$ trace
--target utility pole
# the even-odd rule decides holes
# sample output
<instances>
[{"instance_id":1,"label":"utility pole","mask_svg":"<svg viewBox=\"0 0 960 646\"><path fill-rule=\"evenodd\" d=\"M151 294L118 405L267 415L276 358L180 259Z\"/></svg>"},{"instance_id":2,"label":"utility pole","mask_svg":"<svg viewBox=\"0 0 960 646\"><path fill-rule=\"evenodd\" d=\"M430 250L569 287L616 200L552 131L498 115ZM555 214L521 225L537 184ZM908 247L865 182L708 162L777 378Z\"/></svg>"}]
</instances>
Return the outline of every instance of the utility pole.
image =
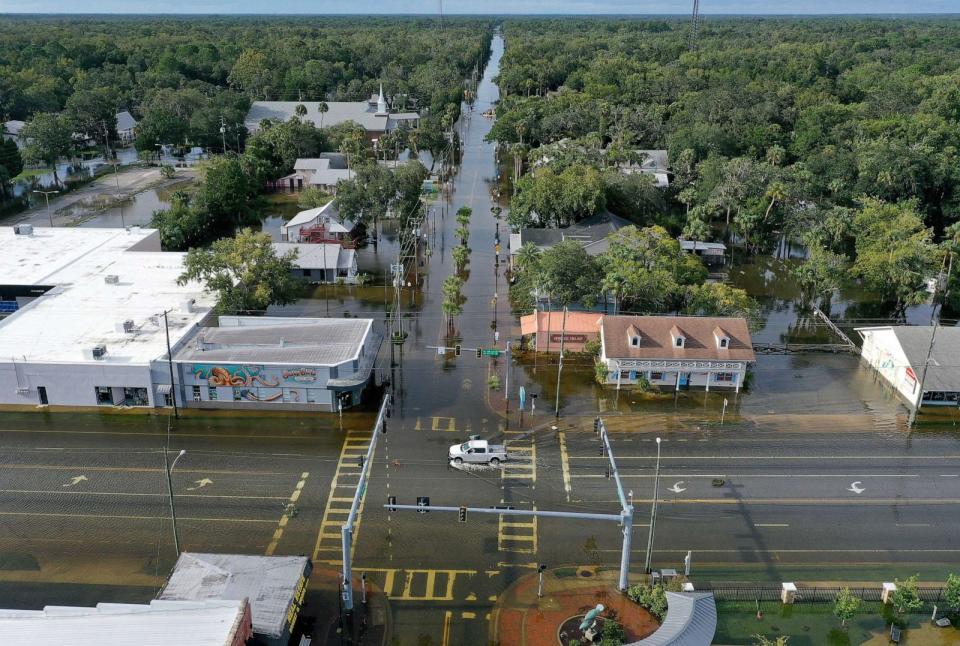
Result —
<instances>
[{"instance_id":1,"label":"utility pole","mask_svg":"<svg viewBox=\"0 0 960 646\"><path fill-rule=\"evenodd\" d=\"M932 329L930 341L922 369L919 382L919 398L908 423L911 429L915 424L919 410L922 406L924 393L924 385L928 369L932 356L939 324L943 301L946 296L946 288L952 268L952 252L944 258L938 277L933 299L933 309L931 315L931 323ZM938 299L941 291L941 285L945 289L942 297ZM946 273L943 272L946 267Z\"/></svg>"},{"instance_id":2,"label":"utility pole","mask_svg":"<svg viewBox=\"0 0 960 646\"><path fill-rule=\"evenodd\" d=\"M174 378L174 374L172 360L172 356L169 333L168 314L170 310L163 311L166 339L166 343L168 355L168 365L171 382L171 398L174 410L174 415L175 419L178 419L178 412L176 392L177 390Z\"/></svg>"},{"instance_id":3,"label":"utility pole","mask_svg":"<svg viewBox=\"0 0 960 646\"><path fill-rule=\"evenodd\" d=\"M655 529L660 471L661 437L656 437L657 453L654 484L653 500L651 510L651 518L649 527L644 569L645 573L649 574L651 571L651 560Z\"/></svg>"},{"instance_id":4,"label":"utility pole","mask_svg":"<svg viewBox=\"0 0 960 646\"><path fill-rule=\"evenodd\" d=\"M564 305L560 347L560 354L557 379L555 407L555 417L559 417L559 402L560 392L561 376L563 365L563 358L565 335L565 327L567 315L567 307Z\"/></svg>"},{"instance_id":5,"label":"utility pole","mask_svg":"<svg viewBox=\"0 0 960 646\"><path fill-rule=\"evenodd\" d=\"M693 5L691 31L690 36L689 47L690 51L696 50L698 43L699 12L699 0L694 0Z\"/></svg>"},{"instance_id":6,"label":"utility pole","mask_svg":"<svg viewBox=\"0 0 960 646\"><path fill-rule=\"evenodd\" d=\"M222 146L223 154L225 154L227 150L226 148L225 137L226 130L225 123L225 119L223 115L221 115L221 124L220 131L222 138Z\"/></svg>"},{"instance_id":7,"label":"utility pole","mask_svg":"<svg viewBox=\"0 0 960 646\"><path fill-rule=\"evenodd\" d=\"M53 224L52 215L50 211L49 202L49 194L57 194L60 192L58 190L50 191L34 190L33 193L39 193L44 195L46 200L46 209L48 216L50 227L54 226Z\"/></svg>"}]
</instances>

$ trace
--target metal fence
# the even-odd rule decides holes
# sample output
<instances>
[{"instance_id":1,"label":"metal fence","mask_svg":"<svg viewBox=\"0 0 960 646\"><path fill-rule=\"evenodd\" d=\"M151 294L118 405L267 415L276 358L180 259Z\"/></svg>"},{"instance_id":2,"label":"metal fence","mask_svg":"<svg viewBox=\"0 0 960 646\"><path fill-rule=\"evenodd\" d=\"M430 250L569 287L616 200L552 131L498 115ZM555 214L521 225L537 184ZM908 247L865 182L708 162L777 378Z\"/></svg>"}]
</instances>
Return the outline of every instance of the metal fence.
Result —
<instances>
[{"instance_id":1,"label":"metal fence","mask_svg":"<svg viewBox=\"0 0 960 646\"><path fill-rule=\"evenodd\" d=\"M778 585L754 584L732 585L728 582L714 584L710 582L694 582L696 591L711 592L718 601L777 601L781 599L782 587ZM840 586L815 587L798 585L794 602L832 603L841 589ZM882 587L850 587L851 593L866 602L881 602ZM943 603L944 589L940 587L918 587L919 598L928 603Z\"/></svg>"}]
</instances>

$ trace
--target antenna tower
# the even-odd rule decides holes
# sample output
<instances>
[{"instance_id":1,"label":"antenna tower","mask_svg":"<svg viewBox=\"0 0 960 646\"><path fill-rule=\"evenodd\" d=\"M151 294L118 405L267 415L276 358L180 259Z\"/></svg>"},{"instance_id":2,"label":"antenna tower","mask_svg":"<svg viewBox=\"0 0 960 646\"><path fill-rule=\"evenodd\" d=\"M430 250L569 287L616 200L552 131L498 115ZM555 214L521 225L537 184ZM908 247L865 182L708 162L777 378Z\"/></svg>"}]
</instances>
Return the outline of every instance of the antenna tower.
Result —
<instances>
[{"instance_id":1,"label":"antenna tower","mask_svg":"<svg viewBox=\"0 0 960 646\"><path fill-rule=\"evenodd\" d=\"M689 40L689 49L694 52L697 49L698 39L699 15L699 0L693 0L692 20L691 29Z\"/></svg>"}]
</instances>

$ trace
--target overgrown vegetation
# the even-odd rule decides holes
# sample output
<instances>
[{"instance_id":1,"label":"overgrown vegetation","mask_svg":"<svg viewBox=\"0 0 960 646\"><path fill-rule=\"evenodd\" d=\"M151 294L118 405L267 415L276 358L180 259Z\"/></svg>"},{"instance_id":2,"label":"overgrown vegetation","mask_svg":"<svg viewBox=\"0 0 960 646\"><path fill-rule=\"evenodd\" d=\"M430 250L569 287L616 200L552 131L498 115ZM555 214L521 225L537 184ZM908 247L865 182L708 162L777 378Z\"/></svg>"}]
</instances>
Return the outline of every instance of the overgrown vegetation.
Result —
<instances>
[{"instance_id":1,"label":"overgrown vegetation","mask_svg":"<svg viewBox=\"0 0 960 646\"><path fill-rule=\"evenodd\" d=\"M562 226L606 208L641 225L662 224L673 234L703 237L722 231L751 253L766 251L783 235L804 241L811 250L809 266L798 271L808 301L817 300L841 281L858 281L877 292L896 314L925 297L925 280L940 268L943 251L957 247L954 225L960 218L960 21L955 18L710 18L702 22L698 50L687 50L688 21L665 19L531 19L507 21L505 31L507 46L499 79L502 97L491 137L523 159L526 175L517 182L511 224ZM670 187L626 186L638 180L615 170L647 148L670 151ZM880 248L893 258L881 268ZM619 197L625 192L638 196L632 200Z\"/></svg>"}]
</instances>

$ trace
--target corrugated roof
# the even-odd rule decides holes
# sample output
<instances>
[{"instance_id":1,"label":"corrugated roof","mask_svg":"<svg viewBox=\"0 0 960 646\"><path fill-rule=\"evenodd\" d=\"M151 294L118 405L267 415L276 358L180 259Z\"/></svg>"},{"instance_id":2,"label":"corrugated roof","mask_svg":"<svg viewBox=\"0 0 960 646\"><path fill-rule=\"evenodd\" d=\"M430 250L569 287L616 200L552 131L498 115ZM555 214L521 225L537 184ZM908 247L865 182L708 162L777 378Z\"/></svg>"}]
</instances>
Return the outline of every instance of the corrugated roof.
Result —
<instances>
[{"instance_id":1,"label":"corrugated roof","mask_svg":"<svg viewBox=\"0 0 960 646\"><path fill-rule=\"evenodd\" d=\"M247 599L236 600L173 601L155 600L148 605L102 603L93 608L48 606L39 611L0 610L0 644L15 646L131 646L169 646L173 644L188 644L192 646L222 646L244 642L250 635L250 626L244 622Z\"/></svg>"},{"instance_id":2,"label":"corrugated roof","mask_svg":"<svg viewBox=\"0 0 960 646\"><path fill-rule=\"evenodd\" d=\"M659 629L647 638L634 642L628 646L711 646L716 631L717 615L713 593L681 593L667 592L668 611Z\"/></svg>"},{"instance_id":3,"label":"corrugated roof","mask_svg":"<svg viewBox=\"0 0 960 646\"><path fill-rule=\"evenodd\" d=\"M136 127L137 123L136 119L127 111L121 111L115 115L116 119L116 128L118 131L131 130Z\"/></svg>"},{"instance_id":4,"label":"corrugated roof","mask_svg":"<svg viewBox=\"0 0 960 646\"><path fill-rule=\"evenodd\" d=\"M251 606L253 632L277 638L285 632L287 613L294 600L298 584L309 564L308 557L288 556L268 556L192 553L182 553L159 598L165 600L223 600L248 599Z\"/></svg>"},{"instance_id":5,"label":"corrugated roof","mask_svg":"<svg viewBox=\"0 0 960 646\"><path fill-rule=\"evenodd\" d=\"M739 318L650 316L605 316L602 321L601 332L605 356L609 358L755 361L755 356L752 346L752 339L745 319ZM713 330L718 326L725 330L730 338L729 348L719 348ZM629 345L627 329L633 325L642 333L639 346ZM675 347L673 336L673 328L679 328L685 338L684 347Z\"/></svg>"},{"instance_id":6,"label":"corrugated roof","mask_svg":"<svg viewBox=\"0 0 960 646\"><path fill-rule=\"evenodd\" d=\"M356 251L352 249L345 249L338 243L305 243L279 242L272 245L278 255L284 255L292 250L297 250L297 258L293 261L296 267L304 269L351 269Z\"/></svg>"},{"instance_id":7,"label":"corrugated roof","mask_svg":"<svg viewBox=\"0 0 960 646\"><path fill-rule=\"evenodd\" d=\"M180 362L191 362L292 363L333 366L357 358L364 342L372 327L373 319L312 319L308 321L291 318L290 323L280 322L263 325L231 327L211 327L201 329L196 336L174 353L174 360Z\"/></svg>"}]
</instances>

